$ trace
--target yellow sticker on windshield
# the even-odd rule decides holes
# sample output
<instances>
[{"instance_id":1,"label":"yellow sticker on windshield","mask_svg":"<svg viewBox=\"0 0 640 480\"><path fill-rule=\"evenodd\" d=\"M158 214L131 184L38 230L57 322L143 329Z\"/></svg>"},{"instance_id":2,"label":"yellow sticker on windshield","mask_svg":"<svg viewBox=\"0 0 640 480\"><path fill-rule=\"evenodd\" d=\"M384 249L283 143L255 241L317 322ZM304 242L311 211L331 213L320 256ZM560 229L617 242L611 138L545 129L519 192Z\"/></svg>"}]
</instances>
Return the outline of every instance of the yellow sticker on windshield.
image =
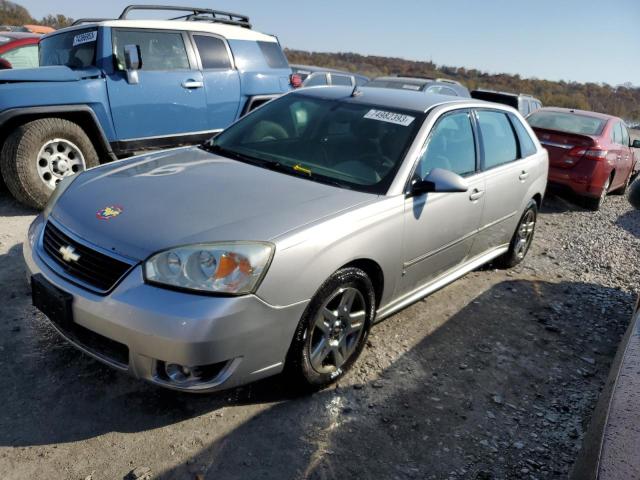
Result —
<instances>
[{"instance_id":1,"label":"yellow sticker on windshield","mask_svg":"<svg viewBox=\"0 0 640 480\"><path fill-rule=\"evenodd\" d=\"M295 170L304 173L310 176L311 174L312 176L312 171L309 169L302 166L298 164L297 164L293 166L294 171Z\"/></svg>"}]
</instances>

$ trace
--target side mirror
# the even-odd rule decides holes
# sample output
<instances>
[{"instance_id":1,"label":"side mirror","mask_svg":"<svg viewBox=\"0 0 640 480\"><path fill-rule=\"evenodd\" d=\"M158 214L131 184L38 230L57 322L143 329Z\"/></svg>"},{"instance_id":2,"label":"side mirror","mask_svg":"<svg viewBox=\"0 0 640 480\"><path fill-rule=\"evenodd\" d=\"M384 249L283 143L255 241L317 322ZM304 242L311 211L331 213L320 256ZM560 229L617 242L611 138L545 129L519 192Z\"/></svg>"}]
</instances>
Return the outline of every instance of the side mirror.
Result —
<instances>
[{"instance_id":1,"label":"side mirror","mask_svg":"<svg viewBox=\"0 0 640 480\"><path fill-rule=\"evenodd\" d=\"M5 59L0 58L0 70L8 69L12 69L13 68L11 63Z\"/></svg>"},{"instance_id":2,"label":"side mirror","mask_svg":"<svg viewBox=\"0 0 640 480\"><path fill-rule=\"evenodd\" d=\"M140 50L140 46L131 44L133 45L125 45L124 49L125 65L127 76L127 82L131 84L139 84L138 70L140 70L142 66L142 60Z\"/></svg>"},{"instance_id":3,"label":"side mirror","mask_svg":"<svg viewBox=\"0 0 640 480\"><path fill-rule=\"evenodd\" d=\"M632 148L636 148L640 149L640 140L636 140L638 139L634 140L633 141L631 145Z\"/></svg>"},{"instance_id":4,"label":"side mirror","mask_svg":"<svg viewBox=\"0 0 640 480\"><path fill-rule=\"evenodd\" d=\"M463 193L468 191L469 187L467 183L462 177L451 171L439 168L434 168L424 179L416 181L412 184L411 192L413 195L417 195L434 192L458 192Z\"/></svg>"}]
</instances>

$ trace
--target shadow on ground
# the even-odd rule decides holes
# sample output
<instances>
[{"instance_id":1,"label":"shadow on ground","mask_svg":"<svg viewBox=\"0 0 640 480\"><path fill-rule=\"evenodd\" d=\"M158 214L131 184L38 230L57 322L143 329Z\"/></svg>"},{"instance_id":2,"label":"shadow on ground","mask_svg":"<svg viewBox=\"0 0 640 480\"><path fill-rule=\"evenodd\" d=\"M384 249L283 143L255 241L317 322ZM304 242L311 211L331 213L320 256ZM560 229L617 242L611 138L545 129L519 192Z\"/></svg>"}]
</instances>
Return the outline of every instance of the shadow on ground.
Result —
<instances>
[{"instance_id":1,"label":"shadow on ground","mask_svg":"<svg viewBox=\"0 0 640 480\"><path fill-rule=\"evenodd\" d=\"M619 216L615 223L622 228L636 237L636 238L640 238L640 210L630 210Z\"/></svg>"}]
</instances>

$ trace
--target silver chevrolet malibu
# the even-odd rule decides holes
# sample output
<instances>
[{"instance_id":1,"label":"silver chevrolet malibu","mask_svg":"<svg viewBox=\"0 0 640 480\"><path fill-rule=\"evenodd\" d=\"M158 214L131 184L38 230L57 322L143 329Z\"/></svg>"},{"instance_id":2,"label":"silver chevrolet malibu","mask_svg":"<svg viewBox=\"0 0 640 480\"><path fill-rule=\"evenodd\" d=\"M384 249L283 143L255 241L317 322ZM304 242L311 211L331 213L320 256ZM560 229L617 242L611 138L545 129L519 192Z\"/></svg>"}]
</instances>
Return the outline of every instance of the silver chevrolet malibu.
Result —
<instances>
[{"instance_id":1,"label":"silver chevrolet malibu","mask_svg":"<svg viewBox=\"0 0 640 480\"><path fill-rule=\"evenodd\" d=\"M518 112L506 106L467 99L388 89L328 87L298 90L262 106L201 147L180 148L109 163L64 180L30 228L23 248L34 302L63 337L83 351L109 365L159 385L179 390L207 392L231 387L283 372L301 387L320 388L343 376L360 355L372 325L489 261L508 268L522 261L530 247L547 179L548 155Z\"/></svg>"}]
</instances>

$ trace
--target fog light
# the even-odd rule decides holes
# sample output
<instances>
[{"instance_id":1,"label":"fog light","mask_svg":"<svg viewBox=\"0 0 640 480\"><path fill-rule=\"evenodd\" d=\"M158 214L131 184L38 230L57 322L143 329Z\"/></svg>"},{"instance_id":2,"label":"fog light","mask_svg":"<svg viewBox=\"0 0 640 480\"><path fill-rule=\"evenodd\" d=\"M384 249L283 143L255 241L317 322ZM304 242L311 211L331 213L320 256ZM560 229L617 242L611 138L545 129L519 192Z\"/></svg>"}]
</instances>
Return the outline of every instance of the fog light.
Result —
<instances>
[{"instance_id":1,"label":"fog light","mask_svg":"<svg viewBox=\"0 0 640 480\"><path fill-rule=\"evenodd\" d=\"M175 382L184 382L190 379L192 373L189 367L176 364L167 364L165 370L167 377L171 380Z\"/></svg>"}]
</instances>

